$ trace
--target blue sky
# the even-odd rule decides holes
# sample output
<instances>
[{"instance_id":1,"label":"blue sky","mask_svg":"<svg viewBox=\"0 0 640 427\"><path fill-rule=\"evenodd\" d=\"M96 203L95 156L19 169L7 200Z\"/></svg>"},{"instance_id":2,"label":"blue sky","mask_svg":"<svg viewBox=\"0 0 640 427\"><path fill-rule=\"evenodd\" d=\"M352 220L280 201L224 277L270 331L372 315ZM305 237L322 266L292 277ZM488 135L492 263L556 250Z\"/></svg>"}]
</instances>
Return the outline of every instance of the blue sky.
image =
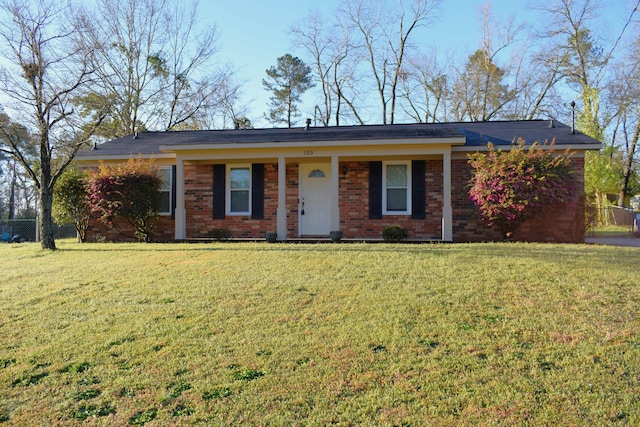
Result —
<instances>
[{"instance_id":1,"label":"blue sky","mask_svg":"<svg viewBox=\"0 0 640 427\"><path fill-rule=\"evenodd\" d=\"M289 30L291 25L303 19L313 10L318 10L328 21L342 0L274 0L270 1L260 0L205 0L200 3L203 22L216 23L219 32L220 60L232 63L238 70L239 78L248 80L244 89L246 101L252 100L250 117L256 118L266 111L269 94L263 88L261 82L266 75L265 70L276 63L277 58L287 53L297 54L291 45ZM478 17L481 8L488 0L443 0L437 12L438 18L424 34L429 38L424 45L438 47L438 53L465 57L480 47L481 23ZM543 24L536 17L529 0L490 0L495 18L506 18L512 15L519 21L528 22L528 26ZM598 25L606 37L614 37L606 32L611 28L620 29L622 21L634 0L603 0L602 18ZM254 125L267 126L265 122L258 122Z\"/></svg>"}]
</instances>

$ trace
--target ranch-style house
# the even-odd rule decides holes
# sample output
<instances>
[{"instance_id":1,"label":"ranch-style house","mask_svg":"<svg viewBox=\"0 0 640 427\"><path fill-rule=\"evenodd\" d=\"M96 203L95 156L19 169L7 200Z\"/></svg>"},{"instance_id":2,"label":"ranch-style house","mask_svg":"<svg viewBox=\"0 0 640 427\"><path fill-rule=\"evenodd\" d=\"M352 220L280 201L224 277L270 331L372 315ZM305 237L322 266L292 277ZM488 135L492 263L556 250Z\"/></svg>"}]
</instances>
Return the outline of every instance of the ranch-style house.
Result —
<instances>
[{"instance_id":1,"label":"ranch-style house","mask_svg":"<svg viewBox=\"0 0 640 427\"><path fill-rule=\"evenodd\" d=\"M153 159L164 178L161 218L157 224L154 239L160 241L179 241L211 238L218 230L226 230L233 239L264 239L267 233L281 241L311 239L328 240L332 232L340 232L343 240L381 241L383 228L398 224L409 231L409 240L455 242L500 240L500 233L481 220L468 194L469 168L467 154L486 149L489 142L506 151L519 139L541 143L554 141L557 152L571 148L577 189L573 203L523 223L512 238L516 240L552 242L583 242L585 234L584 203L584 157L586 150L600 150L601 143L557 121L532 120L465 123L409 124L321 127L306 126L297 128L249 129L160 132L143 132L113 140L78 153L76 161L81 167L96 167L101 162L122 162L134 157ZM127 240L124 234L93 221L89 231L89 239L99 237L109 240Z\"/></svg>"}]
</instances>

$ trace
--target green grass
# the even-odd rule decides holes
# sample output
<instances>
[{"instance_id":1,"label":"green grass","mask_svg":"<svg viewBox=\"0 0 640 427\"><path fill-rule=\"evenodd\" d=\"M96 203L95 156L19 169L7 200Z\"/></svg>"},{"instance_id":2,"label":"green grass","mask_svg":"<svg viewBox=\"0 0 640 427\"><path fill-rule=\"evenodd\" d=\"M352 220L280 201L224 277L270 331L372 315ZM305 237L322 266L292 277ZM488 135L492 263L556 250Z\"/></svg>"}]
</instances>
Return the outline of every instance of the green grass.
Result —
<instances>
[{"instance_id":1,"label":"green grass","mask_svg":"<svg viewBox=\"0 0 640 427\"><path fill-rule=\"evenodd\" d=\"M60 240L57 252L42 251L37 244L0 244L3 277L0 283L0 425L99 425L108 426L223 425L270 426L379 425L383 426L464 425L639 425L640 416L640 249L582 245L490 244L414 245L216 243L212 244L81 244Z\"/></svg>"},{"instance_id":2,"label":"green grass","mask_svg":"<svg viewBox=\"0 0 640 427\"><path fill-rule=\"evenodd\" d=\"M606 226L594 226L589 228L587 232L587 237L632 237L632 232L633 230L631 225L608 225Z\"/></svg>"}]
</instances>

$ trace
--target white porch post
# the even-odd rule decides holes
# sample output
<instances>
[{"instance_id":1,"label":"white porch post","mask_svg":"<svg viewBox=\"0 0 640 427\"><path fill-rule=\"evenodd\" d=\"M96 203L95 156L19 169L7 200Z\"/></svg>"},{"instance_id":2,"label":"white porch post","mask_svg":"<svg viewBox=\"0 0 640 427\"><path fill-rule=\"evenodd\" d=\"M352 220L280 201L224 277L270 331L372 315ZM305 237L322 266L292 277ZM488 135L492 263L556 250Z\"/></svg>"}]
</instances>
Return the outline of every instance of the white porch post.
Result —
<instances>
[{"instance_id":1,"label":"white porch post","mask_svg":"<svg viewBox=\"0 0 640 427\"><path fill-rule=\"evenodd\" d=\"M287 241L287 221L286 198L287 191L286 184L286 159L283 157L278 157L278 185L277 189L278 193L277 222L277 240L282 241Z\"/></svg>"},{"instance_id":2,"label":"white porch post","mask_svg":"<svg viewBox=\"0 0 640 427\"><path fill-rule=\"evenodd\" d=\"M331 231L340 231L340 220L339 197L339 159L337 155L333 155L331 159L331 167L332 171L331 180L331 207L332 205L331 214Z\"/></svg>"},{"instance_id":3,"label":"white porch post","mask_svg":"<svg viewBox=\"0 0 640 427\"><path fill-rule=\"evenodd\" d=\"M186 212L184 200L185 187L184 182L184 161L178 157L176 160L176 195L175 218L175 240L182 240L186 238Z\"/></svg>"},{"instance_id":4,"label":"white porch post","mask_svg":"<svg viewBox=\"0 0 640 427\"><path fill-rule=\"evenodd\" d=\"M451 180L451 151L443 153L443 201L442 224L442 241L452 241L453 227L451 196L452 187Z\"/></svg>"}]
</instances>

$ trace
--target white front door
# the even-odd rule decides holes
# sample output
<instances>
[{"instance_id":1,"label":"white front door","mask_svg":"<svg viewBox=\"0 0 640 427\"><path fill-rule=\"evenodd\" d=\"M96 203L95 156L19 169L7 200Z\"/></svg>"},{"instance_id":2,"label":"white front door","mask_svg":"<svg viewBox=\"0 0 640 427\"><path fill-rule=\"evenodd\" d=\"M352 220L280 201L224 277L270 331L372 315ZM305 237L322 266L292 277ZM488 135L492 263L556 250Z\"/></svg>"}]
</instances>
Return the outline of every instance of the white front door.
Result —
<instances>
[{"instance_id":1,"label":"white front door","mask_svg":"<svg viewBox=\"0 0 640 427\"><path fill-rule=\"evenodd\" d=\"M299 213L299 233L301 236L306 235L329 235L331 226L331 164L314 164L316 165L300 164Z\"/></svg>"}]
</instances>

